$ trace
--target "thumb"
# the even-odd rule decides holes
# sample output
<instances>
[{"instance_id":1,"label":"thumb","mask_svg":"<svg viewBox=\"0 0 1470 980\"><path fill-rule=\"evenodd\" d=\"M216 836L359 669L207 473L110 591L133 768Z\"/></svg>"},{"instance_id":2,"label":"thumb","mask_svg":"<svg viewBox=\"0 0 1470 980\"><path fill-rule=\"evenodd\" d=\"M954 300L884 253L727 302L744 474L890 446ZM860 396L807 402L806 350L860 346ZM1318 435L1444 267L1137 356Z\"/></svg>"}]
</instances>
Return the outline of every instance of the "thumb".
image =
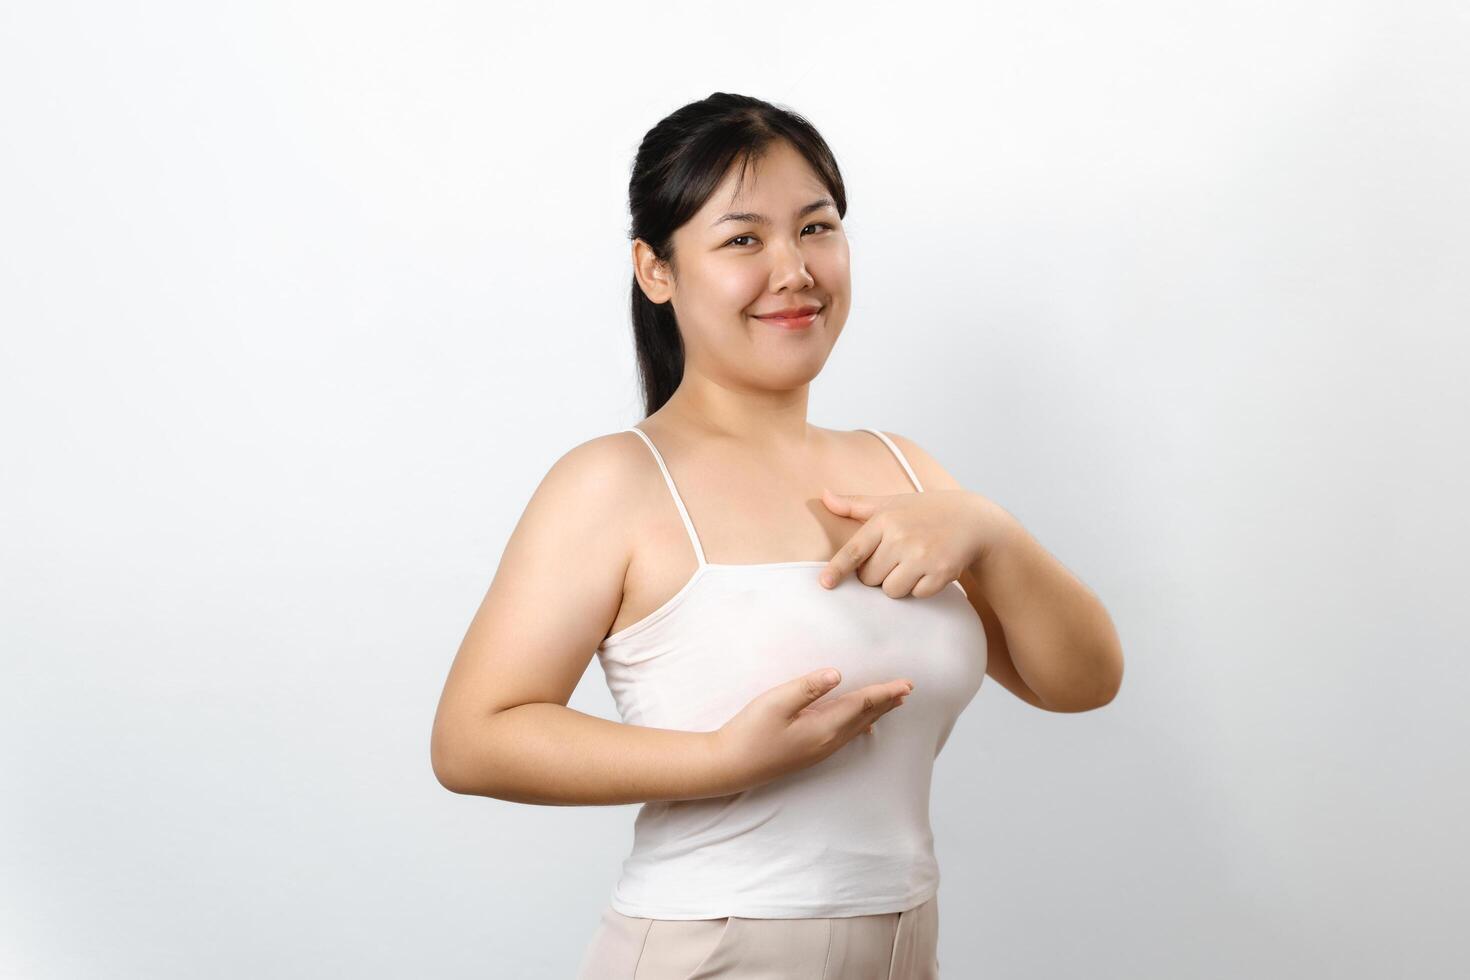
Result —
<instances>
[{"instance_id":1,"label":"thumb","mask_svg":"<svg viewBox=\"0 0 1470 980\"><path fill-rule=\"evenodd\" d=\"M824 487L822 502L832 513L860 520L867 520L876 514L878 497L874 495L852 494L840 494Z\"/></svg>"},{"instance_id":2,"label":"thumb","mask_svg":"<svg viewBox=\"0 0 1470 980\"><path fill-rule=\"evenodd\" d=\"M781 692L783 706L789 708L790 714L794 715L833 689L841 681L841 673L834 668L824 668L794 679L786 684Z\"/></svg>"}]
</instances>

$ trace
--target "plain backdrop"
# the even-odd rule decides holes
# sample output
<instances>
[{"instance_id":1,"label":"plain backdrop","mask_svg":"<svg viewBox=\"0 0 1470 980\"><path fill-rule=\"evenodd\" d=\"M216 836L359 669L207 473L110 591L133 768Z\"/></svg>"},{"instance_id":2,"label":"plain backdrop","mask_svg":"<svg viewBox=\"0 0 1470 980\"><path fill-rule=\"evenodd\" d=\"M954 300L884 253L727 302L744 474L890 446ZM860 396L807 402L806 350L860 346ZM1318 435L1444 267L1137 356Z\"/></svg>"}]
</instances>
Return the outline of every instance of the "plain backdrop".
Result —
<instances>
[{"instance_id":1,"label":"plain backdrop","mask_svg":"<svg viewBox=\"0 0 1470 980\"><path fill-rule=\"evenodd\" d=\"M636 807L536 807L446 792L429 768L429 728L449 664L531 491L562 452L642 418L628 318L627 173L641 136L669 111L718 90L753 94L805 114L832 144L847 181L854 309L810 399L815 424L880 427L915 439L970 488L1001 503L1105 601L1128 662L1121 695L1103 710L1069 716L1035 710L987 680L936 763L932 816L942 873L940 963L953 978L1420 978L1462 976L1468 885L1467 442L1470 297L1470 12L1462 2L1129 3L553 5L526 3L8 4L0 33L0 424L3 428L0 732L0 974L17 978L570 977L628 850ZM595 658L570 705L617 718Z\"/></svg>"}]
</instances>

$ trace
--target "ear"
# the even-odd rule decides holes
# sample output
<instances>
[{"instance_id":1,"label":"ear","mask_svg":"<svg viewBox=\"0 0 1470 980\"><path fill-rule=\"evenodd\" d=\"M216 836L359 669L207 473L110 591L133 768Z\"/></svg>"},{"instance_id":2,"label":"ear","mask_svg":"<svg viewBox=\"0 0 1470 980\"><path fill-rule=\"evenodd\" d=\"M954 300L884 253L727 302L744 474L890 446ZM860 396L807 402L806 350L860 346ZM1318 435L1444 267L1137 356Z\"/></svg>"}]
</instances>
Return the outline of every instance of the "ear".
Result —
<instances>
[{"instance_id":1,"label":"ear","mask_svg":"<svg viewBox=\"0 0 1470 980\"><path fill-rule=\"evenodd\" d=\"M667 264L658 260L651 247L640 239L635 239L632 244L632 256L635 275L640 287L651 302L658 304L670 301L673 291L671 274Z\"/></svg>"}]
</instances>

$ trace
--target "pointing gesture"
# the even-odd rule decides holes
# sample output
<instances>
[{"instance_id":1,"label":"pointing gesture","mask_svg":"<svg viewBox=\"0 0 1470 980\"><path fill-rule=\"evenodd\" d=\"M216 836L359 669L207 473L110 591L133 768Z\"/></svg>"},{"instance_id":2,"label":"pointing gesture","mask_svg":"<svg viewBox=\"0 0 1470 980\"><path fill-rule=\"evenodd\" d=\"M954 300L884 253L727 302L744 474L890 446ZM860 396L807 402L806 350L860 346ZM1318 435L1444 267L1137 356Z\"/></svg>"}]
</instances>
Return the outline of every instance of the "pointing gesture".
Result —
<instances>
[{"instance_id":1,"label":"pointing gesture","mask_svg":"<svg viewBox=\"0 0 1470 980\"><path fill-rule=\"evenodd\" d=\"M893 599L911 594L920 599L938 594L987 552L1003 529L1002 510L987 498L963 489L903 493L890 495L839 494L826 489L821 500L832 513L865 522L821 570L820 583L832 589L851 571L866 585L879 586Z\"/></svg>"}]
</instances>

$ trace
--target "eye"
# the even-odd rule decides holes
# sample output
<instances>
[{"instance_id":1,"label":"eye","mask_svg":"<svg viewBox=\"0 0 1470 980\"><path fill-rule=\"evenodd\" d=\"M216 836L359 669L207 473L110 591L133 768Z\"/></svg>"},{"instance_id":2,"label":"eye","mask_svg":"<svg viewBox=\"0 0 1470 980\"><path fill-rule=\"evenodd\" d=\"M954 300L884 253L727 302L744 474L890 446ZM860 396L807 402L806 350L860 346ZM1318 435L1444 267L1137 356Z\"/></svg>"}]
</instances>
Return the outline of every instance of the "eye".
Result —
<instances>
[{"instance_id":1,"label":"eye","mask_svg":"<svg viewBox=\"0 0 1470 980\"><path fill-rule=\"evenodd\" d=\"M824 228L828 230L832 230L832 226L823 222L817 222L805 226L803 230L806 228ZM738 242L742 239L753 238L753 235L741 235L731 239L724 244L727 246L732 245Z\"/></svg>"}]
</instances>

